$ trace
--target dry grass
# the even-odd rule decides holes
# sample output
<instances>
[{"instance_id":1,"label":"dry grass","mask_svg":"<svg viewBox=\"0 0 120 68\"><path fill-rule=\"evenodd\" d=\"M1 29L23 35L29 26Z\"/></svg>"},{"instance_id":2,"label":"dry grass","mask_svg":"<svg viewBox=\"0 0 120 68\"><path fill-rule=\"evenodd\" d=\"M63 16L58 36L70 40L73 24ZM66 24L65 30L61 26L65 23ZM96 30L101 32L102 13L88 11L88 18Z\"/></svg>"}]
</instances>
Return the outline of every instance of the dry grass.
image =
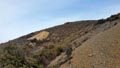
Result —
<instances>
[{"instance_id":1,"label":"dry grass","mask_svg":"<svg viewBox=\"0 0 120 68\"><path fill-rule=\"evenodd\" d=\"M28 39L29 40L34 40L34 39L38 40L42 40L46 39L49 35L49 32L45 31L43 31L34 36Z\"/></svg>"}]
</instances>

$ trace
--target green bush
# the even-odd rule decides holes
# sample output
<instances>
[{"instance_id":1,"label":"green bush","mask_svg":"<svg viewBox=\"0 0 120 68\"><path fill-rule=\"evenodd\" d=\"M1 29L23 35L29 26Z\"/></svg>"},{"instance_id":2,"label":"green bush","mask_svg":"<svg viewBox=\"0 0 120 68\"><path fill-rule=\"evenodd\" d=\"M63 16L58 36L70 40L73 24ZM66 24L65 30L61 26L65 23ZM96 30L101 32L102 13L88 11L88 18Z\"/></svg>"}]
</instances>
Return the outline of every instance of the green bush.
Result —
<instances>
[{"instance_id":1,"label":"green bush","mask_svg":"<svg viewBox=\"0 0 120 68\"><path fill-rule=\"evenodd\" d=\"M15 67L14 66L10 64L4 67L5 68L17 68Z\"/></svg>"},{"instance_id":2,"label":"green bush","mask_svg":"<svg viewBox=\"0 0 120 68\"><path fill-rule=\"evenodd\" d=\"M105 23L105 20L104 19L100 19L100 21L99 19L97 24L101 24Z\"/></svg>"},{"instance_id":3,"label":"green bush","mask_svg":"<svg viewBox=\"0 0 120 68\"><path fill-rule=\"evenodd\" d=\"M0 56L0 64L5 68L11 68L9 67L14 68L45 68L43 67L47 64L57 56L63 52L63 48L65 48L59 45L54 47L50 49L44 49L36 55L37 54L31 54L29 55L30 57L27 56L25 52L27 52L25 50L15 45L10 45L12 46L8 45L10 46L5 46L5 49L4 47L3 52Z\"/></svg>"}]
</instances>

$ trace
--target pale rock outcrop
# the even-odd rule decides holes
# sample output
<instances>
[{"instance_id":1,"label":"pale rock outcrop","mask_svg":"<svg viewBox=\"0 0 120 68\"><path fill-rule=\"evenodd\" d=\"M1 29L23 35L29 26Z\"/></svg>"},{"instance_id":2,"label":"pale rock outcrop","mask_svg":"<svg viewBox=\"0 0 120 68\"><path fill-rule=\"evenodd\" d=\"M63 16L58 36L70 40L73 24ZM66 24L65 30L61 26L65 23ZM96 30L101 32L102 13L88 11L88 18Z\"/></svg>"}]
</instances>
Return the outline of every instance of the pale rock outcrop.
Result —
<instances>
[{"instance_id":1,"label":"pale rock outcrop","mask_svg":"<svg viewBox=\"0 0 120 68\"><path fill-rule=\"evenodd\" d=\"M34 40L34 39L38 41L41 41L47 39L49 35L49 32L47 31L43 31L27 39L28 40Z\"/></svg>"}]
</instances>

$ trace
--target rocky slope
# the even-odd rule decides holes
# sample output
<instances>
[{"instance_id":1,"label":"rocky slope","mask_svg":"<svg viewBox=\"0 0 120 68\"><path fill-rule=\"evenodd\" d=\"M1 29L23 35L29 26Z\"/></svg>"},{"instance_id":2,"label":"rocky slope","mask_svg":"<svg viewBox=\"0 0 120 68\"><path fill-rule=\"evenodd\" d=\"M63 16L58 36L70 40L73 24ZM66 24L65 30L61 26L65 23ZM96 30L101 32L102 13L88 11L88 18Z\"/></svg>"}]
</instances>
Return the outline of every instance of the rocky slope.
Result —
<instances>
[{"instance_id":1,"label":"rocky slope","mask_svg":"<svg viewBox=\"0 0 120 68\"><path fill-rule=\"evenodd\" d=\"M57 26L39 31L23 36L14 40L12 40L6 43L1 44L0 47L0 64L1 68L118 68L120 67L119 64L119 51L120 45L119 47L120 39L120 34L119 36L120 30L120 14L115 14L117 15L112 15L112 16L106 19L96 20L79 21L75 22L68 22L62 25Z\"/></svg>"},{"instance_id":2,"label":"rocky slope","mask_svg":"<svg viewBox=\"0 0 120 68\"><path fill-rule=\"evenodd\" d=\"M90 39L88 40L80 46L74 50L71 56L72 56L72 59L67 62L60 67L61 68L118 68L120 67L119 63L120 65L120 60L119 62L120 56L120 24L116 25L115 27L113 27L108 30L102 32L96 35Z\"/></svg>"}]
</instances>

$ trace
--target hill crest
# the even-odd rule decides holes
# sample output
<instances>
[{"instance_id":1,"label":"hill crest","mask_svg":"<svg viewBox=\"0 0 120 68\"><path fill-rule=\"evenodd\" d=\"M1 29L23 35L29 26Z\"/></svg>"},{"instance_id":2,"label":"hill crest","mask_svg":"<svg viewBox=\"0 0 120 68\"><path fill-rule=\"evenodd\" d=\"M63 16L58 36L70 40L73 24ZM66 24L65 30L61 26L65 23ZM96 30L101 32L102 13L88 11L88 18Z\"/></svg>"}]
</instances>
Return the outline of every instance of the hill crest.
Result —
<instances>
[{"instance_id":1,"label":"hill crest","mask_svg":"<svg viewBox=\"0 0 120 68\"><path fill-rule=\"evenodd\" d=\"M90 47L96 46L89 42L87 42L91 40L96 42L98 38L94 40L93 38L96 37L100 37L96 35L102 35L102 37L103 39L99 41L105 40L106 41L108 40L103 38L108 38L109 40L112 39L108 37L111 37L116 36L116 35L114 31L118 31L119 27L115 27L117 28L117 30L115 29L111 31L108 30L115 28L113 27L120 24L120 13L117 14L105 19L95 20L78 21L74 22L68 22L62 25L57 26L39 31L35 32L29 34L18 38L2 44L0 46L0 64L1 68L9 67L16 68L20 67L31 68L29 67L36 68L76 68L76 66L81 67L85 67L85 62L89 65L88 66L87 68L92 68L89 66L95 66L91 62L92 61L93 63L95 59L89 59L89 57L93 57L95 55L91 53L89 54L87 52L90 50L85 46L87 46L96 52L100 49L97 47L95 48L94 49ZM105 60L100 56L97 56L97 58L100 58L101 60ZM78 62L84 62L80 64ZM77 55L78 51L80 54ZM89 62L91 63L87 62L85 61L91 61ZM77 58L80 57L81 57L81 59ZM106 35L107 33L108 35L107 37ZM109 46L105 47L108 48L107 47L109 48ZM117 53L113 53L111 54L115 54ZM73 63L73 67L71 66ZM100 42L98 45L101 44ZM109 54L110 52L106 53ZM101 34L102 32L104 34ZM114 38L114 39L118 39L116 38ZM108 44L106 43L105 43L106 45ZM97 50L96 48L97 48L99 49ZM117 62L114 63L117 64ZM112 65L111 68L113 68ZM114 48L116 49L115 46ZM105 36L104 35L105 32ZM106 46L102 46L104 47ZM101 51L100 53L102 53ZM86 56L86 52L87 54ZM105 56L104 58L106 58ZM107 63L106 65L108 65ZM97 68L99 68L98 66ZM104 66L103 68L105 68ZM114 36L111 36L112 35ZM118 38L119 39L119 36ZM86 43L88 44L85 44ZM119 49L119 46L118 47ZM91 49L90 51L91 52Z\"/></svg>"}]
</instances>

